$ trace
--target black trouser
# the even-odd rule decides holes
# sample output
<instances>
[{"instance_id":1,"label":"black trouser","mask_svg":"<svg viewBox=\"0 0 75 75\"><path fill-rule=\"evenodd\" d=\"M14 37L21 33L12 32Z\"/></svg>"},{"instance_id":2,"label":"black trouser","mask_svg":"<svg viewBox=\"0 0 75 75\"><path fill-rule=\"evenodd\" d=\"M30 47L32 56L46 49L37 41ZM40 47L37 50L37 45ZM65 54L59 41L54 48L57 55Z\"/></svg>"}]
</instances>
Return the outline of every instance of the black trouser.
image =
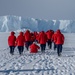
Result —
<instances>
[{"instance_id":1,"label":"black trouser","mask_svg":"<svg viewBox=\"0 0 75 75\"><path fill-rule=\"evenodd\" d=\"M41 47L41 51L44 52L45 52L46 44L41 44L40 47Z\"/></svg>"},{"instance_id":2,"label":"black trouser","mask_svg":"<svg viewBox=\"0 0 75 75\"><path fill-rule=\"evenodd\" d=\"M57 49L55 42L54 44L54 50L56 50L56 47Z\"/></svg>"},{"instance_id":3,"label":"black trouser","mask_svg":"<svg viewBox=\"0 0 75 75\"><path fill-rule=\"evenodd\" d=\"M51 50L52 46L52 42L49 38L48 40L47 44L48 42L48 46Z\"/></svg>"},{"instance_id":4,"label":"black trouser","mask_svg":"<svg viewBox=\"0 0 75 75\"><path fill-rule=\"evenodd\" d=\"M14 54L14 52L15 46L9 46L10 50L10 54Z\"/></svg>"},{"instance_id":5,"label":"black trouser","mask_svg":"<svg viewBox=\"0 0 75 75\"><path fill-rule=\"evenodd\" d=\"M28 49L31 44L31 42L30 41L26 41L25 44L26 49L28 50Z\"/></svg>"},{"instance_id":6,"label":"black trouser","mask_svg":"<svg viewBox=\"0 0 75 75\"><path fill-rule=\"evenodd\" d=\"M57 51L58 57L62 51L62 44L58 44L57 47Z\"/></svg>"},{"instance_id":7,"label":"black trouser","mask_svg":"<svg viewBox=\"0 0 75 75\"><path fill-rule=\"evenodd\" d=\"M30 45L33 44L34 41L32 41L31 40Z\"/></svg>"},{"instance_id":8,"label":"black trouser","mask_svg":"<svg viewBox=\"0 0 75 75\"><path fill-rule=\"evenodd\" d=\"M24 47L25 46L18 46L18 50L20 55L23 53Z\"/></svg>"}]
</instances>

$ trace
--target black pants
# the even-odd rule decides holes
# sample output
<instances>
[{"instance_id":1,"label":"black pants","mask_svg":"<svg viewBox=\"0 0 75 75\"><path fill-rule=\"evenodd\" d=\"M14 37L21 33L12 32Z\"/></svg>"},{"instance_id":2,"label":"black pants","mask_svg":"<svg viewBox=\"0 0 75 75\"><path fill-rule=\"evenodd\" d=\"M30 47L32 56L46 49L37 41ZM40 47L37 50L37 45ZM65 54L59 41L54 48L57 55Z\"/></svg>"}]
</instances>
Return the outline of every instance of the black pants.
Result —
<instances>
[{"instance_id":1,"label":"black pants","mask_svg":"<svg viewBox=\"0 0 75 75\"><path fill-rule=\"evenodd\" d=\"M18 50L20 55L23 53L24 47L25 46L18 46Z\"/></svg>"},{"instance_id":2,"label":"black pants","mask_svg":"<svg viewBox=\"0 0 75 75\"><path fill-rule=\"evenodd\" d=\"M31 40L30 45L33 44L34 41L32 41Z\"/></svg>"},{"instance_id":3,"label":"black pants","mask_svg":"<svg viewBox=\"0 0 75 75\"><path fill-rule=\"evenodd\" d=\"M9 46L10 50L10 54L14 54L14 52L15 46Z\"/></svg>"},{"instance_id":4,"label":"black pants","mask_svg":"<svg viewBox=\"0 0 75 75\"><path fill-rule=\"evenodd\" d=\"M62 44L58 44L57 47L57 51L58 57L62 51Z\"/></svg>"},{"instance_id":5,"label":"black pants","mask_svg":"<svg viewBox=\"0 0 75 75\"><path fill-rule=\"evenodd\" d=\"M41 47L41 51L44 52L45 52L46 44L41 44L40 47Z\"/></svg>"},{"instance_id":6,"label":"black pants","mask_svg":"<svg viewBox=\"0 0 75 75\"><path fill-rule=\"evenodd\" d=\"M54 50L56 50L56 47L57 49L55 42L54 44Z\"/></svg>"},{"instance_id":7,"label":"black pants","mask_svg":"<svg viewBox=\"0 0 75 75\"><path fill-rule=\"evenodd\" d=\"M52 46L52 41L49 39L47 43L48 43L48 46L51 50Z\"/></svg>"},{"instance_id":8,"label":"black pants","mask_svg":"<svg viewBox=\"0 0 75 75\"><path fill-rule=\"evenodd\" d=\"M28 49L31 44L31 42L30 41L26 41L25 44L26 49L28 50Z\"/></svg>"}]
</instances>

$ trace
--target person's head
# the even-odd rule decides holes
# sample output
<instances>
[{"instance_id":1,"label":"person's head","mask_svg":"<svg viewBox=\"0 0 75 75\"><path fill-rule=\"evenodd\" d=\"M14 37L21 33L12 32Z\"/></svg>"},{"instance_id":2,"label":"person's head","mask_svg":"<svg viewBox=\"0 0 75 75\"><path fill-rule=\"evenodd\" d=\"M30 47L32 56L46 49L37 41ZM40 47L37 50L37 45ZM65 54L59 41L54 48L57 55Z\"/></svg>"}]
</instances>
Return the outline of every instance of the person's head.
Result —
<instances>
[{"instance_id":1,"label":"person's head","mask_svg":"<svg viewBox=\"0 0 75 75\"><path fill-rule=\"evenodd\" d=\"M31 32L31 36L34 36L34 33Z\"/></svg>"},{"instance_id":2,"label":"person's head","mask_svg":"<svg viewBox=\"0 0 75 75\"><path fill-rule=\"evenodd\" d=\"M23 32L18 33L21 35L23 35Z\"/></svg>"},{"instance_id":3,"label":"person's head","mask_svg":"<svg viewBox=\"0 0 75 75\"><path fill-rule=\"evenodd\" d=\"M61 33L60 29L59 29L55 32L60 33Z\"/></svg>"},{"instance_id":4,"label":"person's head","mask_svg":"<svg viewBox=\"0 0 75 75\"><path fill-rule=\"evenodd\" d=\"M40 32L44 33L46 32L42 31Z\"/></svg>"},{"instance_id":5,"label":"person's head","mask_svg":"<svg viewBox=\"0 0 75 75\"><path fill-rule=\"evenodd\" d=\"M30 33L30 31L28 30L26 30L26 33Z\"/></svg>"},{"instance_id":6,"label":"person's head","mask_svg":"<svg viewBox=\"0 0 75 75\"><path fill-rule=\"evenodd\" d=\"M11 31L11 35L14 35L16 33L13 31Z\"/></svg>"}]
</instances>

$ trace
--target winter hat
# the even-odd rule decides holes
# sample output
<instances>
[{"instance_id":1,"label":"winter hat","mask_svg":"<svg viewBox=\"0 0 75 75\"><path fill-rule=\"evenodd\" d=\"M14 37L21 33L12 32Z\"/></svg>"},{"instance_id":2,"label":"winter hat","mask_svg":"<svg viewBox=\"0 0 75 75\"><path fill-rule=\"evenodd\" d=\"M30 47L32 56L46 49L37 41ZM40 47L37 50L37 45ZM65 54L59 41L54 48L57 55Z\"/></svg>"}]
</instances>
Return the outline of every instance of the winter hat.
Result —
<instances>
[{"instance_id":1,"label":"winter hat","mask_svg":"<svg viewBox=\"0 0 75 75\"><path fill-rule=\"evenodd\" d=\"M20 35L23 35L23 32L20 32Z\"/></svg>"},{"instance_id":2,"label":"winter hat","mask_svg":"<svg viewBox=\"0 0 75 75\"><path fill-rule=\"evenodd\" d=\"M41 33L44 33L44 31L41 31Z\"/></svg>"},{"instance_id":3,"label":"winter hat","mask_svg":"<svg viewBox=\"0 0 75 75\"><path fill-rule=\"evenodd\" d=\"M26 32L30 33L29 29L28 31L27 29Z\"/></svg>"},{"instance_id":4,"label":"winter hat","mask_svg":"<svg viewBox=\"0 0 75 75\"><path fill-rule=\"evenodd\" d=\"M12 30L11 35L14 35L16 33L13 31Z\"/></svg>"},{"instance_id":5,"label":"winter hat","mask_svg":"<svg viewBox=\"0 0 75 75\"><path fill-rule=\"evenodd\" d=\"M60 33L60 29L59 29L55 32Z\"/></svg>"}]
</instances>

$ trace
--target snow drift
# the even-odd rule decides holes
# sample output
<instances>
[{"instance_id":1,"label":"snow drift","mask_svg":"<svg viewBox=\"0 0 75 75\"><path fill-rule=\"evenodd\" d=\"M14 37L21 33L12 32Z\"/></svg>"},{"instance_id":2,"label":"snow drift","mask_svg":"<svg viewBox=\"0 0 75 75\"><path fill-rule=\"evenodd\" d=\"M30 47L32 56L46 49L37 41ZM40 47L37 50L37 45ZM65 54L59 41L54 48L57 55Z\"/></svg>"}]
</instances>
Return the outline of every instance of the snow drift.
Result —
<instances>
[{"instance_id":1,"label":"snow drift","mask_svg":"<svg viewBox=\"0 0 75 75\"><path fill-rule=\"evenodd\" d=\"M0 16L0 32L4 32L15 31L29 29L33 31L41 31L42 30L47 31L49 29L53 29L55 32L58 28L59 29L63 32L71 33L75 33L75 20L48 20L40 19L28 18L17 16L13 16L7 15L9 16Z\"/></svg>"}]
</instances>

